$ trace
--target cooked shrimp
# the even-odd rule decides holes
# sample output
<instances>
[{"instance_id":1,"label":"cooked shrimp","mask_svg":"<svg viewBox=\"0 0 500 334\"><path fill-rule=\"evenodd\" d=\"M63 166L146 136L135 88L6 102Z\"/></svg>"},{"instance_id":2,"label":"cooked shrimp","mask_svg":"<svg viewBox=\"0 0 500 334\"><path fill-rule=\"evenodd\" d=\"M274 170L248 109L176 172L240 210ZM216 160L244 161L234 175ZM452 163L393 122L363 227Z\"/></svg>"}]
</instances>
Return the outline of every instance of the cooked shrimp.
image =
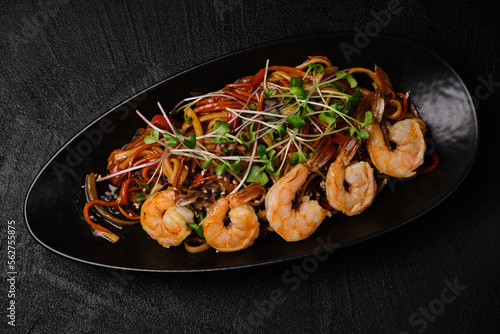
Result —
<instances>
[{"instance_id":1,"label":"cooked shrimp","mask_svg":"<svg viewBox=\"0 0 500 334\"><path fill-rule=\"evenodd\" d=\"M381 173L392 176L402 178L410 177L417 174L413 171L423 163L426 146L424 136L426 130L424 124L415 118L409 118L399 121L392 125L387 122L387 126L389 133L389 140L393 142L398 146L394 149L391 149L386 142L380 126L385 108L385 103L382 92L374 92L376 93L369 97L373 99L373 112L376 122L364 128L369 133L369 137L366 141L368 152L374 165Z\"/></svg>"},{"instance_id":2,"label":"cooked shrimp","mask_svg":"<svg viewBox=\"0 0 500 334\"><path fill-rule=\"evenodd\" d=\"M142 206L141 211L141 216L140 220L143 228L149 235L163 246L167 248L179 245L191 233L191 229L187 225L187 223L194 223L194 215L191 210L183 206L176 206L176 196L174 190L170 189L159 192L149 196Z\"/></svg>"},{"instance_id":3,"label":"cooked shrimp","mask_svg":"<svg viewBox=\"0 0 500 334\"><path fill-rule=\"evenodd\" d=\"M379 125L375 123L365 128L370 136L366 141L369 154L373 163L378 170L383 173L395 177L406 178L415 175L414 170L423 163L426 146L424 138L424 132L421 127L422 123L414 119L410 118L398 122L389 127L389 139L398 145L393 151L386 144L381 130Z\"/></svg>"},{"instance_id":4,"label":"cooked shrimp","mask_svg":"<svg viewBox=\"0 0 500 334\"><path fill-rule=\"evenodd\" d=\"M259 224L257 216L253 207L247 203L265 193L265 188L261 187L258 183L252 183L250 186L226 197L222 197L213 204L202 223L203 233L208 244L217 250L223 252L231 252L241 250L251 246L259 234ZM229 210L229 224L225 224L225 220Z\"/></svg>"},{"instance_id":5,"label":"cooked shrimp","mask_svg":"<svg viewBox=\"0 0 500 334\"><path fill-rule=\"evenodd\" d=\"M351 138L336 158L335 162L330 165L326 178L326 192L328 201L331 206L349 216L357 215L366 209L373 202L377 188L372 169L370 165L364 161L357 162L351 164L351 161L359 146L358 139ZM350 185L347 191L344 186L344 181Z\"/></svg>"},{"instance_id":6,"label":"cooked shrimp","mask_svg":"<svg viewBox=\"0 0 500 334\"><path fill-rule=\"evenodd\" d=\"M271 188L267 194L265 199L266 213L270 226L284 239L289 242L302 240L313 234L327 215L331 215L329 211L322 208L316 200L310 200L308 196L304 196L302 202L295 210L292 203L297 192L302 186L306 180L310 172L319 168L329 160L334 152L333 148L329 141L323 141L327 146L322 145L317 148L315 154L305 163L300 163L295 166L285 175L278 180Z\"/></svg>"}]
</instances>

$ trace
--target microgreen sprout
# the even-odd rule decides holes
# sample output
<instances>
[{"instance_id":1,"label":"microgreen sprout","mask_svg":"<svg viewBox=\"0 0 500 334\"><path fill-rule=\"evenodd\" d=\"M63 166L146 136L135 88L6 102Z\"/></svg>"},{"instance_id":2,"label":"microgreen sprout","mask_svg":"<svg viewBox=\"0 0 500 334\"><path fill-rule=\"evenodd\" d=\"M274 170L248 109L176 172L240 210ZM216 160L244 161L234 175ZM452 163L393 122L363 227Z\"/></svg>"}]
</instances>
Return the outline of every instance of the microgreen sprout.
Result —
<instances>
[{"instance_id":1,"label":"microgreen sprout","mask_svg":"<svg viewBox=\"0 0 500 334\"><path fill-rule=\"evenodd\" d=\"M212 143L217 144L227 143L230 141L226 138L223 137L230 132L230 127L228 123L220 120L217 120L214 125L213 130L214 130L213 135L214 135L218 137L212 137L210 138L212 142Z\"/></svg>"},{"instance_id":2,"label":"microgreen sprout","mask_svg":"<svg viewBox=\"0 0 500 334\"><path fill-rule=\"evenodd\" d=\"M208 160L202 164L202 168L204 169L208 169L212 164L213 160L212 158Z\"/></svg>"},{"instance_id":3,"label":"microgreen sprout","mask_svg":"<svg viewBox=\"0 0 500 334\"><path fill-rule=\"evenodd\" d=\"M166 139L166 144L170 146L174 146L179 142L178 139L169 134L166 134L165 132L164 136Z\"/></svg>"},{"instance_id":4,"label":"microgreen sprout","mask_svg":"<svg viewBox=\"0 0 500 334\"><path fill-rule=\"evenodd\" d=\"M144 137L144 143L150 145L148 144L153 144L157 142L159 139L159 131L155 130L156 129L151 129L150 135Z\"/></svg>"},{"instance_id":5,"label":"microgreen sprout","mask_svg":"<svg viewBox=\"0 0 500 334\"><path fill-rule=\"evenodd\" d=\"M287 122L294 126L295 128L299 129L304 126L306 125L306 123L304 119L299 115L297 114L293 114L295 115L291 115L286 118Z\"/></svg>"},{"instance_id":6,"label":"microgreen sprout","mask_svg":"<svg viewBox=\"0 0 500 334\"><path fill-rule=\"evenodd\" d=\"M167 155L176 155L200 160L202 169L206 170L212 167L215 174L220 176L226 173L232 174L239 183L232 191L237 192L245 183L258 182L262 185L268 184L270 177L279 177L286 162L293 166L297 164L306 162L314 150L312 143L327 136L331 136L338 132L348 131L360 140L366 140L370 135L364 128L372 123L372 112L366 111L363 123L351 115L362 95L352 74L344 71L338 71L329 79L320 82L317 75L324 71L324 65L316 63L310 64L302 77L292 76L288 85L267 81L269 59L266 64L262 88L258 87L254 89L253 94L258 94L266 99L277 99L278 103L267 103L263 110L257 110L258 106L249 99L245 102L238 100L243 106L239 109L225 108L232 121L215 120L213 131L198 137L193 132L188 136L180 129L176 129L169 123L172 131L166 131L153 126L149 135L143 139L146 144L159 142L169 147ZM193 124L193 118L186 115L190 107L196 112L196 102L208 97L219 96L234 100L236 99L222 91L218 91L204 95L185 99L175 107L174 111L184 110L184 118L188 125ZM235 150L234 142L246 146L246 153L240 156L241 149ZM206 148L203 144L205 138L210 138L209 143L221 146L214 149L212 145ZM349 95L342 87L347 83L354 93ZM138 198L145 199L147 195L139 193ZM232 123L238 119L242 124ZM274 161L281 161L276 167ZM163 139L159 140L162 132Z\"/></svg>"},{"instance_id":7,"label":"microgreen sprout","mask_svg":"<svg viewBox=\"0 0 500 334\"><path fill-rule=\"evenodd\" d=\"M143 193L139 193L136 197L135 200L138 201L145 201L148 197L149 196Z\"/></svg>"},{"instance_id":8,"label":"microgreen sprout","mask_svg":"<svg viewBox=\"0 0 500 334\"><path fill-rule=\"evenodd\" d=\"M189 137L189 138L184 140L183 143L187 148L194 149L196 146L196 136L193 132Z\"/></svg>"},{"instance_id":9,"label":"microgreen sprout","mask_svg":"<svg viewBox=\"0 0 500 334\"><path fill-rule=\"evenodd\" d=\"M346 79L349 83L351 88L353 88L357 86L357 82L354 77L350 73L342 71L337 71L336 74L336 79Z\"/></svg>"},{"instance_id":10,"label":"microgreen sprout","mask_svg":"<svg viewBox=\"0 0 500 334\"><path fill-rule=\"evenodd\" d=\"M203 231L203 230L202 226L194 223L186 223L186 225L192 229L197 233L200 238L204 238ZM200 216L201 218L201 213ZM201 222L200 223L201 225Z\"/></svg>"},{"instance_id":11,"label":"microgreen sprout","mask_svg":"<svg viewBox=\"0 0 500 334\"><path fill-rule=\"evenodd\" d=\"M269 181L269 177L268 176L265 172L266 167L265 166L261 167L255 165L251 167L249 174L246 180L247 183L258 182L259 182L261 186L264 186Z\"/></svg>"}]
</instances>

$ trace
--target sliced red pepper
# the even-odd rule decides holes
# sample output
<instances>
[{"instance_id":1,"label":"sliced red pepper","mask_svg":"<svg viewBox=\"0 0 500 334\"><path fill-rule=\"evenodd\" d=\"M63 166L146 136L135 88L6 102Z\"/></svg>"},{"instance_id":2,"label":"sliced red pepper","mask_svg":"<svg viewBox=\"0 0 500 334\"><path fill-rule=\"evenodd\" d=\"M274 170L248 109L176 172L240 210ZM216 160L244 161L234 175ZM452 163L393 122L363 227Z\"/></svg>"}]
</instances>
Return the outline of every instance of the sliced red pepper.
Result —
<instances>
[{"instance_id":1,"label":"sliced red pepper","mask_svg":"<svg viewBox=\"0 0 500 334\"><path fill-rule=\"evenodd\" d=\"M253 89L255 89L263 80L266 72L266 68L262 68L247 82L252 85Z\"/></svg>"},{"instance_id":2,"label":"sliced red pepper","mask_svg":"<svg viewBox=\"0 0 500 334\"><path fill-rule=\"evenodd\" d=\"M321 207L326 210L331 211L335 209L329 204L328 200L324 200L321 204Z\"/></svg>"},{"instance_id":3,"label":"sliced red pepper","mask_svg":"<svg viewBox=\"0 0 500 334\"><path fill-rule=\"evenodd\" d=\"M110 179L110 182L115 185L118 186L124 176L126 176L126 172L122 174L118 175ZM118 163L110 170L110 174L113 174L118 172L122 170L121 166L120 168L120 163Z\"/></svg>"},{"instance_id":4,"label":"sliced red pepper","mask_svg":"<svg viewBox=\"0 0 500 334\"><path fill-rule=\"evenodd\" d=\"M432 165L424 168L420 170L420 173L423 174L428 173L434 170L437 166L439 162L439 157L435 151L433 151L431 156L433 161Z\"/></svg>"},{"instance_id":5,"label":"sliced red pepper","mask_svg":"<svg viewBox=\"0 0 500 334\"><path fill-rule=\"evenodd\" d=\"M162 114L158 114L153 117L150 122L154 125L158 125L162 126L166 130L170 131L172 130L170 126L165 118ZM182 124L178 121L168 116L167 116L169 120L176 129L182 128ZM151 128L152 127L148 125L147 129Z\"/></svg>"}]
</instances>

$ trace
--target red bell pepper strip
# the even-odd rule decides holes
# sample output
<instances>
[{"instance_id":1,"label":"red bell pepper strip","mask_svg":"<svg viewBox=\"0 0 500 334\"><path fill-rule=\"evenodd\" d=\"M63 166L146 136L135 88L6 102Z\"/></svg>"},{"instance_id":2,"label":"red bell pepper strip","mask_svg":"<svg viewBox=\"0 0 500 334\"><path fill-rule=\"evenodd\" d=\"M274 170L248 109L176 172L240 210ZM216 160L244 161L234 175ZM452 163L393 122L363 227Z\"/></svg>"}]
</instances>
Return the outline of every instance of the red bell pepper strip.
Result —
<instances>
[{"instance_id":1,"label":"red bell pepper strip","mask_svg":"<svg viewBox=\"0 0 500 334\"><path fill-rule=\"evenodd\" d=\"M252 85L253 89L255 89L263 80L266 72L266 68L262 68L247 82Z\"/></svg>"},{"instance_id":2,"label":"red bell pepper strip","mask_svg":"<svg viewBox=\"0 0 500 334\"><path fill-rule=\"evenodd\" d=\"M159 125L168 130L168 131L172 131L169 124L168 123L164 116L160 114L158 114L153 117L150 122L154 125ZM180 129L183 125L178 121L168 116L167 116L169 120L176 129ZM147 129L151 128L152 127L148 125Z\"/></svg>"},{"instance_id":3,"label":"red bell pepper strip","mask_svg":"<svg viewBox=\"0 0 500 334\"><path fill-rule=\"evenodd\" d=\"M432 165L424 168L420 170L420 173L423 174L428 173L434 170L437 166L439 162L439 157L435 151L433 151L431 156L433 161Z\"/></svg>"}]
</instances>

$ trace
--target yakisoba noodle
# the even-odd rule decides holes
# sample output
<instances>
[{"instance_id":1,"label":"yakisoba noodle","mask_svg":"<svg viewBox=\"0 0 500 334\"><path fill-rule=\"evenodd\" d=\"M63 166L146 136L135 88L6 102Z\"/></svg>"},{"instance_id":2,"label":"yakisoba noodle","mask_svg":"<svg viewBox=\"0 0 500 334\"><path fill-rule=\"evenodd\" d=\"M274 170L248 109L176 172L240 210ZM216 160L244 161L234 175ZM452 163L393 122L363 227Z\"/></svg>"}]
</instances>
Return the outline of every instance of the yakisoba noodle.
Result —
<instances>
[{"instance_id":1,"label":"yakisoba noodle","mask_svg":"<svg viewBox=\"0 0 500 334\"><path fill-rule=\"evenodd\" d=\"M287 241L297 241L309 237L327 217L338 212L348 215L359 215L369 206L390 177L410 178L420 173L430 172L437 166L438 158L435 153L424 163L426 126L406 93L395 91L390 79L382 69L353 68L340 70L325 56L313 56L296 67L268 64L254 75L244 77L215 92L183 99L168 115L158 103L158 114L149 120L137 111L147 127L139 129L130 143L112 152L108 159L108 176L97 178L92 172L86 179L87 202L83 212L95 235L116 243L120 239L113 231L120 227L139 223L149 235L164 247L183 245L188 252L195 253L214 248L219 251L230 252L244 249L269 233L276 233ZM104 200L98 196L95 182L110 181L118 190L113 200ZM373 87L361 87L354 76L368 76ZM90 209L110 224L109 229L93 221Z\"/></svg>"}]
</instances>

